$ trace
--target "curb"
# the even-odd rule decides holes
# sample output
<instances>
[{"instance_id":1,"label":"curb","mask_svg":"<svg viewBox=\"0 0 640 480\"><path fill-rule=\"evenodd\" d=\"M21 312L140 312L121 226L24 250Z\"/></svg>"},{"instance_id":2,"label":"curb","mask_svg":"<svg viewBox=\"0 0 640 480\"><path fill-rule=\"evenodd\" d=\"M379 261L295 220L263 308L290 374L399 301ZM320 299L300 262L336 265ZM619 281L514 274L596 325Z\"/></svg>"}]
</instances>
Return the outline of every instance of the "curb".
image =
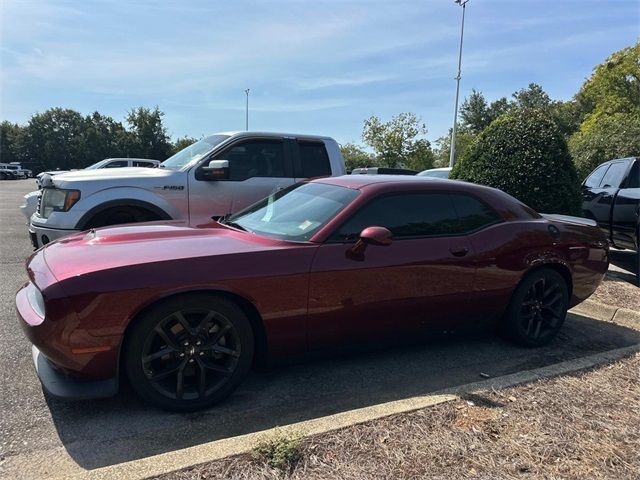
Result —
<instances>
[{"instance_id":1,"label":"curb","mask_svg":"<svg viewBox=\"0 0 640 480\"><path fill-rule=\"evenodd\" d=\"M231 438L219 440L130 462L114 465L75 475L71 478L94 480L99 479L142 479L160 475L230 456L247 453L266 437L277 435L294 435L301 434L305 436L316 435L400 413L405 413L455 400L462 394L491 389L500 389L583 370L616 361L640 351L640 344L637 344L532 370L524 371L435 392L433 395L420 396L354 410Z\"/></svg>"},{"instance_id":2,"label":"curb","mask_svg":"<svg viewBox=\"0 0 640 480\"><path fill-rule=\"evenodd\" d=\"M607 321L622 324L640 326L640 312L633 310L601 303L591 299L588 299L570 310L570 312L575 314L589 316L598 320Z\"/></svg>"}]
</instances>

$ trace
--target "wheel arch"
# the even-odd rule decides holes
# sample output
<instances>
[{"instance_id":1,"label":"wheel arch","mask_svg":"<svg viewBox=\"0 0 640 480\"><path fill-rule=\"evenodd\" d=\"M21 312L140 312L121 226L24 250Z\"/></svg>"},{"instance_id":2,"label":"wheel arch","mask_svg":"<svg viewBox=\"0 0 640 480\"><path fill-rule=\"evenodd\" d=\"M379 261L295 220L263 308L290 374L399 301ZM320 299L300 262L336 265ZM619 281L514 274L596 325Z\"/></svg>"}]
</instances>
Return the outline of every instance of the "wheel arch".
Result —
<instances>
[{"instance_id":1,"label":"wheel arch","mask_svg":"<svg viewBox=\"0 0 640 480\"><path fill-rule=\"evenodd\" d=\"M555 271L561 275L565 281L567 285L570 303L573 292L573 281L571 271L567 264L559 260L557 261L550 261L537 263L533 265L525 271L518 283L518 287L523 282L526 277L542 269L550 269Z\"/></svg>"},{"instance_id":2,"label":"wheel arch","mask_svg":"<svg viewBox=\"0 0 640 480\"><path fill-rule=\"evenodd\" d=\"M138 319L151 309L165 302L181 297L197 294L205 294L225 298L239 306L246 315L249 321L254 335L255 347L254 364L261 363L267 356L267 336L262 317L254 303L245 297L236 293L220 289L209 289L204 288L177 292L157 299L143 306L133 315L126 326L121 338L118 355L118 368L119 372L125 371L122 367L123 361L124 346L130 331Z\"/></svg>"},{"instance_id":3,"label":"wheel arch","mask_svg":"<svg viewBox=\"0 0 640 480\"><path fill-rule=\"evenodd\" d=\"M164 209L145 201L134 199L119 199L105 202L100 204L87 211L80 219L77 224L77 228L80 230L85 230L87 225L98 215L107 211L110 209L120 207L126 207L134 209L145 210L157 216L159 220L171 220L172 218Z\"/></svg>"}]
</instances>

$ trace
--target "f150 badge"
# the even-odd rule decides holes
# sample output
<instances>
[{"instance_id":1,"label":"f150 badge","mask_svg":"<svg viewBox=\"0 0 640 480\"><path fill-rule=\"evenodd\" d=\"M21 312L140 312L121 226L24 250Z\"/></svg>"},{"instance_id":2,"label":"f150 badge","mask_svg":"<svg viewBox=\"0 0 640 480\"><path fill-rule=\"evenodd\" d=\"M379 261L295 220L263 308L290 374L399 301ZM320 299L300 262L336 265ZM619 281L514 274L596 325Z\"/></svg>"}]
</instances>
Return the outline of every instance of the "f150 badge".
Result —
<instances>
[{"instance_id":1,"label":"f150 badge","mask_svg":"<svg viewBox=\"0 0 640 480\"><path fill-rule=\"evenodd\" d=\"M153 187L156 189L169 190L184 190L184 186L180 185L166 185L164 186Z\"/></svg>"}]
</instances>

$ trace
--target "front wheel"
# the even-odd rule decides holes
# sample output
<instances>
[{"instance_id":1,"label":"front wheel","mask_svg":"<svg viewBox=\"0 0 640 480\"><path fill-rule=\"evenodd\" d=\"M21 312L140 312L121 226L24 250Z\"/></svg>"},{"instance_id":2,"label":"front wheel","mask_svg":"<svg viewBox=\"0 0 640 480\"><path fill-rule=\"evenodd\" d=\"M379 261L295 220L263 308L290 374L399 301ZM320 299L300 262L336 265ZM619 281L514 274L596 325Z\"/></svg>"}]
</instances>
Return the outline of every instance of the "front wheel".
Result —
<instances>
[{"instance_id":1,"label":"front wheel","mask_svg":"<svg viewBox=\"0 0 640 480\"><path fill-rule=\"evenodd\" d=\"M513 295L505 316L503 326L503 332L512 340L524 346L533 347L543 346L551 341L556 335L564 323L567 314L569 298L568 286L561 274L547 267L530 273L518 286Z\"/></svg>"},{"instance_id":2,"label":"front wheel","mask_svg":"<svg viewBox=\"0 0 640 480\"><path fill-rule=\"evenodd\" d=\"M254 339L250 324L245 314L238 306L224 298L205 294L194 294L175 298L154 307L136 322L125 341L124 359L126 371L132 387L141 398L159 407L176 411L192 411L208 407L230 395L246 375L252 362L254 351Z\"/></svg>"}]
</instances>

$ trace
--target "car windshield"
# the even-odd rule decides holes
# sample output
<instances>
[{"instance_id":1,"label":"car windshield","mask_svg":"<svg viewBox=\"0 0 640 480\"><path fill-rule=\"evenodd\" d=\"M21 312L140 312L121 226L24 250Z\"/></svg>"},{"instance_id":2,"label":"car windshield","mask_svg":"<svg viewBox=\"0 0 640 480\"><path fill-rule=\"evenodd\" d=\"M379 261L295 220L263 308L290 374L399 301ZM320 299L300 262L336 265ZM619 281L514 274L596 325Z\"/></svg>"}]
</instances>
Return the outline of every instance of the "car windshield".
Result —
<instances>
[{"instance_id":1,"label":"car windshield","mask_svg":"<svg viewBox=\"0 0 640 480\"><path fill-rule=\"evenodd\" d=\"M357 190L338 186L320 183L306 183L295 185L275 193L227 219L224 223L254 233L274 238L296 241L307 241L323 226L352 201L359 194Z\"/></svg>"},{"instance_id":2,"label":"car windshield","mask_svg":"<svg viewBox=\"0 0 640 480\"><path fill-rule=\"evenodd\" d=\"M420 176L425 176L439 178L448 179L449 177L450 172L447 170L427 170L422 172L421 172L417 175Z\"/></svg>"},{"instance_id":3,"label":"car windshield","mask_svg":"<svg viewBox=\"0 0 640 480\"><path fill-rule=\"evenodd\" d=\"M227 135L210 135L184 148L160 164L160 168L179 169L192 162L200 159L209 153L214 148L225 140L230 137Z\"/></svg>"},{"instance_id":4,"label":"car windshield","mask_svg":"<svg viewBox=\"0 0 640 480\"><path fill-rule=\"evenodd\" d=\"M107 160L106 159L95 163L85 168L86 169L97 169L104 165Z\"/></svg>"}]
</instances>

